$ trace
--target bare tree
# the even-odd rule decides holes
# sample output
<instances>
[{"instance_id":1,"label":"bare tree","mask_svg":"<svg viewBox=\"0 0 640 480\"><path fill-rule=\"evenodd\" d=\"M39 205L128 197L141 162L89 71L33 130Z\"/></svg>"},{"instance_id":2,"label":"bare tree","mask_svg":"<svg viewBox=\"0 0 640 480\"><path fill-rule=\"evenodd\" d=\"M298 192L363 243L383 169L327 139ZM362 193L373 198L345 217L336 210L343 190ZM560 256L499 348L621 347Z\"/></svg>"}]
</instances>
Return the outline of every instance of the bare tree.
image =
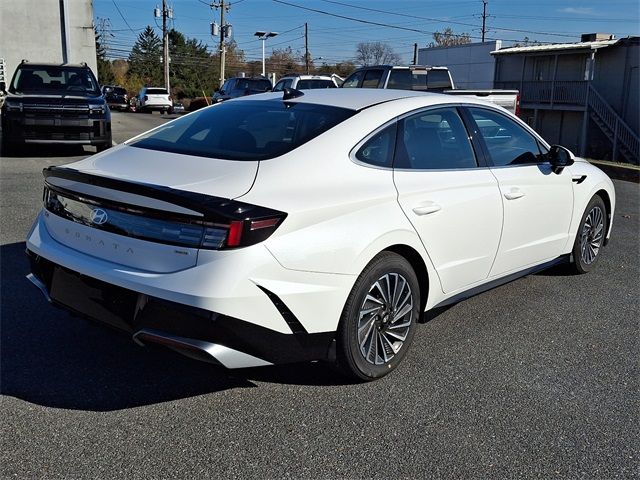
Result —
<instances>
[{"instance_id":1,"label":"bare tree","mask_svg":"<svg viewBox=\"0 0 640 480\"><path fill-rule=\"evenodd\" d=\"M433 33L433 37L434 41L429 44L430 47L443 46L450 46L467 44L471 43L470 33L455 34L451 27L447 27L441 32L437 31Z\"/></svg>"},{"instance_id":2,"label":"bare tree","mask_svg":"<svg viewBox=\"0 0 640 480\"><path fill-rule=\"evenodd\" d=\"M360 42L357 46L355 61L356 63L364 66L382 64L398 65L402 61L400 55L394 53L391 46L382 42Z\"/></svg>"}]
</instances>

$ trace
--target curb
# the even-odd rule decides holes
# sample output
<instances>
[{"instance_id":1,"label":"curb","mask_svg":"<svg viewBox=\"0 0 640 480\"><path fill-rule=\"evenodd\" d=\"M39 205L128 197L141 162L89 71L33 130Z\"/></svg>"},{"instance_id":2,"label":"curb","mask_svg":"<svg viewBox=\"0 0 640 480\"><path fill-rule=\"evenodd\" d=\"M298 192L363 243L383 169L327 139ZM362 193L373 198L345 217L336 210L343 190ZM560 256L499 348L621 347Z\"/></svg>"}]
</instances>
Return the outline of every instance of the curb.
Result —
<instances>
[{"instance_id":1,"label":"curb","mask_svg":"<svg viewBox=\"0 0 640 480\"><path fill-rule=\"evenodd\" d=\"M633 165L618 164L613 162L600 161L588 159L588 161L599 168L607 174L610 178L614 179L627 181L635 183L640 183L640 168Z\"/></svg>"}]
</instances>

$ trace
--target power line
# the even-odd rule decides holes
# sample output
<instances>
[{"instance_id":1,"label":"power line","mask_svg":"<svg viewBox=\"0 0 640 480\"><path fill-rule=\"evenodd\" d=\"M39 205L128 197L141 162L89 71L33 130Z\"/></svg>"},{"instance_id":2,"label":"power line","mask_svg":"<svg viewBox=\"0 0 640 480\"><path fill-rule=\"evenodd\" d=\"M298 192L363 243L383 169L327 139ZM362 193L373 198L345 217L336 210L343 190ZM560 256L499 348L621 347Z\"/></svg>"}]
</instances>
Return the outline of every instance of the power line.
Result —
<instances>
[{"instance_id":1,"label":"power line","mask_svg":"<svg viewBox=\"0 0 640 480\"><path fill-rule=\"evenodd\" d=\"M273 2L283 4L288 6L338 18L340 18L365 24L414 32L417 33L431 35L436 32L431 31L427 31L419 29L384 23L371 21L325 11L311 8L287 2L283 0L272 0ZM517 42L517 39L503 39L501 40ZM469 35L469 38L480 39L481 37ZM500 40L495 38L488 38L488 40ZM553 43L551 42L546 42L542 41L538 43ZM367 8L365 7L354 7L357 8ZM331 0L322 0L326 2ZM396 14L400 16L404 14ZM476 27L478 25L471 25Z\"/></svg>"},{"instance_id":2,"label":"power line","mask_svg":"<svg viewBox=\"0 0 640 480\"><path fill-rule=\"evenodd\" d=\"M135 32L131 26L130 26L125 17L122 13L115 1L116 0L112 0L112 2L118 12L126 25L132 33L136 34L136 30Z\"/></svg>"},{"instance_id":3,"label":"power line","mask_svg":"<svg viewBox=\"0 0 640 480\"><path fill-rule=\"evenodd\" d=\"M354 5L335 0L320 0L324 2L345 6L357 9L390 15L421 20L458 25L476 28L482 28L486 33L486 26L483 18L483 25L464 22L460 22L448 19L442 19L401 13ZM542 35L557 36L570 38L574 38L574 35L569 35L561 33L541 32L518 29L504 28L500 29L504 31L523 33L528 33ZM486 2L483 2L485 10L482 17L488 17L486 14ZM478 37L480 38L484 41L483 37Z\"/></svg>"}]
</instances>

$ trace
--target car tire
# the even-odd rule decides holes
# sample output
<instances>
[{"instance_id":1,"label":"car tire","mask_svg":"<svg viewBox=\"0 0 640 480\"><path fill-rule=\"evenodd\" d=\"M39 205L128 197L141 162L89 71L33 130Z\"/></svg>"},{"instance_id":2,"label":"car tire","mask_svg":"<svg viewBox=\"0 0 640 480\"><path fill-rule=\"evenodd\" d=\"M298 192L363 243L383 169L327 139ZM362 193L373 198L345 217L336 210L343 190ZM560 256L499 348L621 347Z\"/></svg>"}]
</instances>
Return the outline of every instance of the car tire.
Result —
<instances>
[{"instance_id":1,"label":"car tire","mask_svg":"<svg viewBox=\"0 0 640 480\"><path fill-rule=\"evenodd\" d=\"M112 141L110 136L109 139L107 142L100 144L96 145L96 153L99 153L104 151L112 147Z\"/></svg>"},{"instance_id":2,"label":"car tire","mask_svg":"<svg viewBox=\"0 0 640 480\"><path fill-rule=\"evenodd\" d=\"M361 381L370 381L384 376L393 371L406 355L414 335L420 308L420 287L415 273L409 262L403 257L391 252L382 252L370 262L357 279L347 300L338 327L336 343L336 364L339 370L348 377Z\"/></svg>"},{"instance_id":3,"label":"car tire","mask_svg":"<svg viewBox=\"0 0 640 480\"><path fill-rule=\"evenodd\" d=\"M573 265L577 273L582 274L589 272L594 268L600 256L601 251L607 231L607 213L606 206L603 200L599 195L595 195L590 201L583 214L576 236L572 252Z\"/></svg>"}]
</instances>

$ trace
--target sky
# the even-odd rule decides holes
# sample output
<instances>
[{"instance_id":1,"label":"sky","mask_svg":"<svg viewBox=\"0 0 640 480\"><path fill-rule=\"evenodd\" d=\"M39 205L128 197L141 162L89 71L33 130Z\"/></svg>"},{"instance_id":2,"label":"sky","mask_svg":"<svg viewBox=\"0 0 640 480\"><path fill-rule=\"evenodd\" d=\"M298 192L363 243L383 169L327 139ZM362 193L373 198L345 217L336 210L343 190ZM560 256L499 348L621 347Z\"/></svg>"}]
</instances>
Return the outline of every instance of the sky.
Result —
<instances>
[{"instance_id":1,"label":"sky","mask_svg":"<svg viewBox=\"0 0 640 480\"><path fill-rule=\"evenodd\" d=\"M257 30L279 33L266 41L266 56L274 49L290 48L304 55L304 23L308 25L309 50L315 64L334 63L353 59L358 42L381 41L389 44L405 63L411 63L414 42L423 47L433 40L432 33L450 26L457 33L469 33L474 41L480 41L483 4L482 0L456 1L433 0L224 0L230 7L224 22L233 25L233 38L249 61L262 59L262 43L254 34ZM614 33L617 38L640 35L640 0L579 1L567 0L487 0L487 40L501 39L504 46L527 37L541 42L560 43L579 41L581 33L594 32ZM163 0L93 0L96 25L108 25L108 45L111 58L125 58L140 31L151 24L161 36L161 19L154 19L153 10ZM169 6L173 8L172 26L187 36L200 40L214 51L218 42L210 34L210 22L220 21L220 11L209 6L211 0L169 0Z\"/></svg>"}]
</instances>

